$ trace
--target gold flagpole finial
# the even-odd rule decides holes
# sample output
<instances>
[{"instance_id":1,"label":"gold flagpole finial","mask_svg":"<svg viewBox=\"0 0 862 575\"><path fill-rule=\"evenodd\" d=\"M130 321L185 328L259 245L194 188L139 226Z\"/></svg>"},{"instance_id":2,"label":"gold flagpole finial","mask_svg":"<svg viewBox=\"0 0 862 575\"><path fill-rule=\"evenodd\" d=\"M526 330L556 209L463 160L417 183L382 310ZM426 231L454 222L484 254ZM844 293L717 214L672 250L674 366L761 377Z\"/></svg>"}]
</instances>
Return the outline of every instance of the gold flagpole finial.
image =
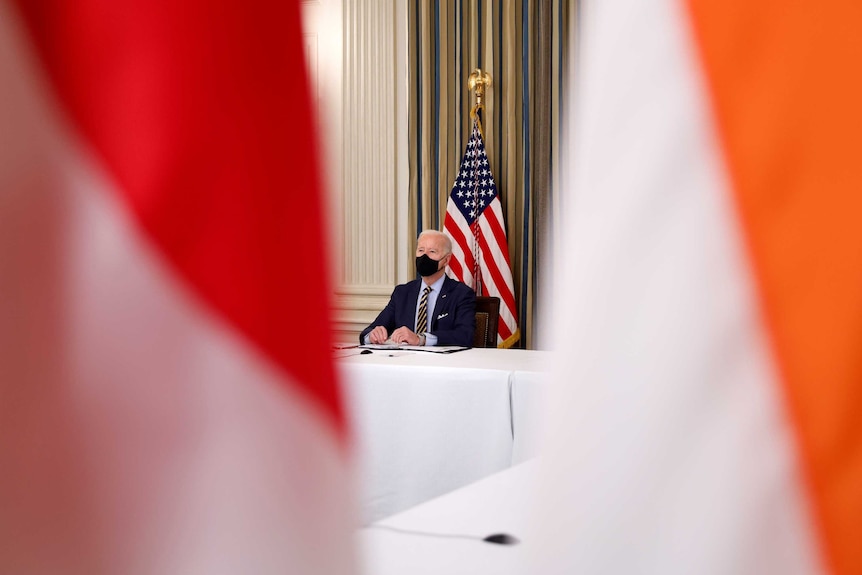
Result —
<instances>
[{"instance_id":1,"label":"gold flagpole finial","mask_svg":"<svg viewBox=\"0 0 862 575\"><path fill-rule=\"evenodd\" d=\"M490 74L477 68L468 76L468 89L475 92L476 98L476 103L471 112L471 117L475 115L478 110L484 108L483 101L486 87L491 87L492 81Z\"/></svg>"}]
</instances>

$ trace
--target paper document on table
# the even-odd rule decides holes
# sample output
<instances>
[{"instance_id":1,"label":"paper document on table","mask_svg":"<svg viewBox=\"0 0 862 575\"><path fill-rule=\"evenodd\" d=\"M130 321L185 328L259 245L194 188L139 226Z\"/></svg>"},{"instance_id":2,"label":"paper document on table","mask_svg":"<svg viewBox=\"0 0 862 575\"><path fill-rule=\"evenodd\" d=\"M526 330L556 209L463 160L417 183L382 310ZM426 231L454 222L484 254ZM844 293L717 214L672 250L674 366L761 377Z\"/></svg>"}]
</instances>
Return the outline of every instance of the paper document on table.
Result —
<instances>
[{"instance_id":1,"label":"paper document on table","mask_svg":"<svg viewBox=\"0 0 862 575\"><path fill-rule=\"evenodd\" d=\"M469 347L459 346L418 346L402 345L391 343L393 344L366 344L359 346L360 348L374 350L398 350L415 351L446 354L458 352L463 350L470 349Z\"/></svg>"}]
</instances>

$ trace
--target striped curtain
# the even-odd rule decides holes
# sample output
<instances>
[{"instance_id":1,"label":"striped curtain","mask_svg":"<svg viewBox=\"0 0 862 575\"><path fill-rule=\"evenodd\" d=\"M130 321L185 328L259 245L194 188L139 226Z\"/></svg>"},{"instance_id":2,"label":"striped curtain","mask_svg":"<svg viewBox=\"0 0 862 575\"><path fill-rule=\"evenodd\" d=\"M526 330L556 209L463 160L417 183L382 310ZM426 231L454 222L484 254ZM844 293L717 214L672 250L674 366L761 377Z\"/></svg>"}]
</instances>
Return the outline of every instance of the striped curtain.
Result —
<instances>
[{"instance_id":1,"label":"striped curtain","mask_svg":"<svg viewBox=\"0 0 862 575\"><path fill-rule=\"evenodd\" d=\"M552 248L549 238L553 238L555 205L559 203L562 109L570 41L570 13L578 6L565 0L415 0L408 5L409 133L410 183L408 228L413 238L424 228L442 230L447 202L471 128L469 111L476 101L467 88L467 77L477 67L491 74L493 84L486 91L482 121L487 152L504 210L522 340L518 347L533 348L540 300L536 295L550 286L550 279L538 276Z\"/></svg>"}]
</instances>

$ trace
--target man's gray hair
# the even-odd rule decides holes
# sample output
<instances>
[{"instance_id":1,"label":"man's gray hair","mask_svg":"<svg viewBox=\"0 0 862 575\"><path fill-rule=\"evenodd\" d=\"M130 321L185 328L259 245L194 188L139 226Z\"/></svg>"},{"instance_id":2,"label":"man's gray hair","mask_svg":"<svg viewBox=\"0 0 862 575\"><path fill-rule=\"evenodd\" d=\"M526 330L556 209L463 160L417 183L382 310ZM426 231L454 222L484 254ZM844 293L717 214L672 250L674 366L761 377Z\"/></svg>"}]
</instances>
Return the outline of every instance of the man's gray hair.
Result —
<instances>
[{"instance_id":1,"label":"man's gray hair","mask_svg":"<svg viewBox=\"0 0 862 575\"><path fill-rule=\"evenodd\" d=\"M417 239L417 241L423 237L428 236L433 236L442 238L443 240L445 254L443 255L448 255L452 253L452 244L451 240L448 235L442 232L433 229L429 229L421 232Z\"/></svg>"}]
</instances>

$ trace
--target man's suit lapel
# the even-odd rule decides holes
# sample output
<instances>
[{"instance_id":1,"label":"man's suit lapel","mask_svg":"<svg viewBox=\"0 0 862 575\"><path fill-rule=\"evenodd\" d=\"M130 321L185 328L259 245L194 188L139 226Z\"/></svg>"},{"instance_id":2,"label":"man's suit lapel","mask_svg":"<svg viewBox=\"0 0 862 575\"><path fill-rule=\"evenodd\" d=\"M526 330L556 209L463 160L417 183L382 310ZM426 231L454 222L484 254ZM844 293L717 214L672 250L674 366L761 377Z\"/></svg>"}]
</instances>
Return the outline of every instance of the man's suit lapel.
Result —
<instances>
[{"instance_id":1,"label":"man's suit lapel","mask_svg":"<svg viewBox=\"0 0 862 575\"><path fill-rule=\"evenodd\" d=\"M454 284L452 280L447 276L445 276L441 290L436 302L431 321L431 328L432 332L437 326L437 320L440 315L448 312L449 306L449 293Z\"/></svg>"},{"instance_id":2,"label":"man's suit lapel","mask_svg":"<svg viewBox=\"0 0 862 575\"><path fill-rule=\"evenodd\" d=\"M407 297L408 299L405 306L405 314L409 314L409 317L404 318L403 325L410 326L413 331L415 331L416 313L416 309L420 288L423 282L420 278L411 282L407 291Z\"/></svg>"}]
</instances>

